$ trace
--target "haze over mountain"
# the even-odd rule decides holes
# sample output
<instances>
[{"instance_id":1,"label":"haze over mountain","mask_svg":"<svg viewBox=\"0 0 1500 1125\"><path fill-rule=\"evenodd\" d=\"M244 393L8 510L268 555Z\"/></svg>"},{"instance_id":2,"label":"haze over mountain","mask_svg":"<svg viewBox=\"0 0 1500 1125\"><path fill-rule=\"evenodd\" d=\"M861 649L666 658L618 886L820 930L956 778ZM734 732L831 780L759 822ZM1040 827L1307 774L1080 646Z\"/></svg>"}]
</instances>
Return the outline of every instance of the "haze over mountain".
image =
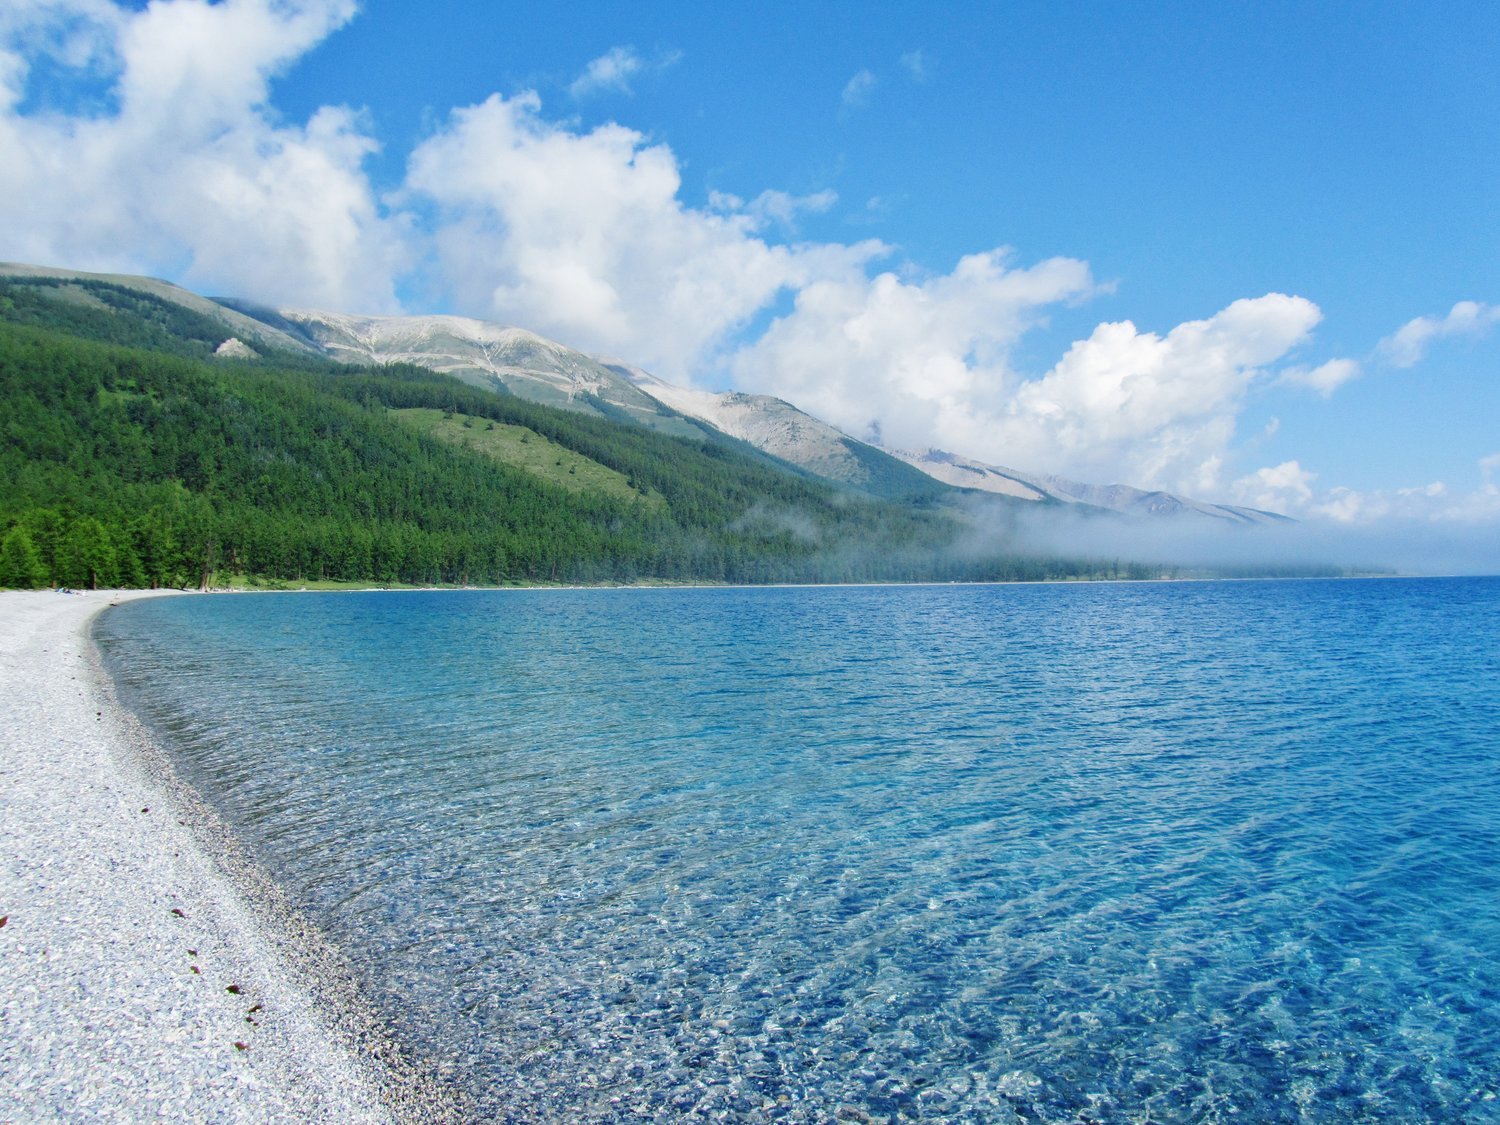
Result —
<instances>
[{"instance_id":1,"label":"haze over mountain","mask_svg":"<svg viewBox=\"0 0 1500 1125\"><path fill-rule=\"evenodd\" d=\"M1117 567L1095 560L1047 559L994 532L977 543L974 523L958 507L882 501L820 480L706 428L684 439L625 421L547 406L406 363L343 365L300 344L282 349L246 322L235 326L203 304L197 312L155 291L91 278L0 276L0 409L8 438L0 449L0 587L342 582L482 584L648 581L761 583L1113 576Z\"/></svg>"},{"instance_id":2,"label":"haze over mountain","mask_svg":"<svg viewBox=\"0 0 1500 1125\"><path fill-rule=\"evenodd\" d=\"M1126 514L1153 517L1202 516L1234 524L1250 525L1293 522L1283 515L1235 505L1211 504L1157 490L1144 490L1121 484L1090 485L1049 474L1040 474L982 463L940 450L931 449L923 452L891 451L896 456L937 479L961 488L972 488L1027 500L1053 499L1063 503L1105 508Z\"/></svg>"},{"instance_id":3,"label":"haze over mountain","mask_svg":"<svg viewBox=\"0 0 1500 1125\"><path fill-rule=\"evenodd\" d=\"M599 462L582 446L635 438L567 435L571 423L532 423L517 406L466 406L467 417L444 416L442 383L507 404L527 402L599 425L687 441L762 483L738 491L742 498L769 484L771 494L744 511L742 525L715 500L713 518L731 520L718 534L808 534L806 520L790 516L762 467L897 505L908 513L933 512L970 530L942 532L957 557L989 559L996 549L1083 564L1068 573L1099 575L1099 564L1146 564L1141 576L1154 573L1322 573L1346 567L1381 570L1398 558L1414 572L1482 571L1484 564L1440 539L1366 540L1250 507L1226 505L1120 484L1095 485L1048 473L988 463L943 450L893 451L861 441L779 397L675 386L628 362L585 353L525 329L448 315L377 317L263 306L228 298L209 299L158 279L0 263L0 317L43 327L56 323L91 340L168 352L176 356L308 372L340 397L359 391L335 389L325 381L347 367L353 386L388 368L396 380L413 380L416 370L439 383L379 393L403 423L445 443L480 451L570 490L583 485L628 498L641 493L641 477L619 456ZM696 470L725 486L722 465ZM510 428L488 436L504 415ZM823 529L813 539L831 545Z\"/></svg>"}]
</instances>

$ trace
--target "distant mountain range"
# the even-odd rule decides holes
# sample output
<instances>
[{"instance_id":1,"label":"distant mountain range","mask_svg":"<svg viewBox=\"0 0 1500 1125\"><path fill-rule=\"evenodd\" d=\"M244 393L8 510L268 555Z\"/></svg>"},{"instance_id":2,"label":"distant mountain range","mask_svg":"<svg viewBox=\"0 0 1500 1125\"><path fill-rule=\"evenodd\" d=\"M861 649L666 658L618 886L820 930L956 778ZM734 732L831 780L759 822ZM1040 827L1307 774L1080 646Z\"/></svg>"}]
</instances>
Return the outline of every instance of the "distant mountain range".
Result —
<instances>
[{"instance_id":1,"label":"distant mountain range","mask_svg":"<svg viewBox=\"0 0 1500 1125\"><path fill-rule=\"evenodd\" d=\"M988 465L940 450L930 449L924 452L893 451L894 455L939 480L961 488L977 489L1027 500L1052 499L1063 503L1102 508L1131 515L1154 517L1202 516L1228 523L1251 525L1293 522L1284 515L1246 507L1207 503L1161 491L1150 491L1119 484L1102 486L1081 483L1062 477Z\"/></svg>"},{"instance_id":2,"label":"distant mountain range","mask_svg":"<svg viewBox=\"0 0 1500 1125\"><path fill-rule=\"evenodd\" d=\"M696 420L816 475L883 495L908 494L923 487L899 466L910 466L929 478L957 488L978 490L1030 501L1046 501L1104 509L1140 517L1199 517L1246 525L1285 522L1286 517L1256 509L1208 503L1158 490L1145 490L1122 484L1092 485L1053 475L990 465L939 449L916 452L884 449L856 439L777 397L739 392L714 392L674 385L626 362L592 357L529 332L461 317L358 317L301 310L271 312L240 304L238 309L295 335L333 357L358 362L411 362L481 385L501 386L511 393L552 405L598 413L623 412L639 423L670 432L682 432L680 416Z\"/></svg>"},{"instance_id":3,"label":"distant mountain range","mask_svg":"<svg viewBox=\"0 0 1500 1125\"><path fill-rule=\"evenodd\" d=\"M87 278L133 287L221 320L229 355L245 346L259 351L292 350L358 364L405 363L425 367L479 387L540 403L682 436L699 436L708 429L737 440L808 473L882 497L913 498L948 487L992 494L1022 501L1115 512L1134 517L1209 520L1219 524L1255 525L1287 522L1287 517L1256 509L1205 502L1165 492L1138 489L1124 484L1094 485L1047 474L986 464L938 448L915 452L883 449L854 438L777 397L737 392L714 392L672 385L627 362L591 356L523 329L455 316L360 316L301 309L274 309L231 298L209 299L159 280L121 275L93 274L26 265L0 264L0 274Z\"/></svg>"}]
</instances>

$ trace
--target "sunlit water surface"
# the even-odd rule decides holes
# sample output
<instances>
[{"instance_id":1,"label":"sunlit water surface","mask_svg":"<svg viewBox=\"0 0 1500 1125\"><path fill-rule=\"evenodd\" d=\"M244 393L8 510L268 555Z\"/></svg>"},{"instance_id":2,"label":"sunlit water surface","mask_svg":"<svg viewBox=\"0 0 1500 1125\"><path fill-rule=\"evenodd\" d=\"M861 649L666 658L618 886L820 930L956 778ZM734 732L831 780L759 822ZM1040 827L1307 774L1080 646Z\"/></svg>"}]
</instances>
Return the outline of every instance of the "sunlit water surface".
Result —
<instances>
[{"instance_id":1,"label":"sunlit water surface","mask_svg":"<svg viewBox=\"0 0 1500 1125\"><path fill-rule=\"evenodd\" d=\"M125 694L159 730L183 771L356 965L395 1028L502 1120L1258 1120L1500 1120L1500 579L1132 585L307 594L148 600L111 610L97 631Z\"/></svg>"}]
</instances>

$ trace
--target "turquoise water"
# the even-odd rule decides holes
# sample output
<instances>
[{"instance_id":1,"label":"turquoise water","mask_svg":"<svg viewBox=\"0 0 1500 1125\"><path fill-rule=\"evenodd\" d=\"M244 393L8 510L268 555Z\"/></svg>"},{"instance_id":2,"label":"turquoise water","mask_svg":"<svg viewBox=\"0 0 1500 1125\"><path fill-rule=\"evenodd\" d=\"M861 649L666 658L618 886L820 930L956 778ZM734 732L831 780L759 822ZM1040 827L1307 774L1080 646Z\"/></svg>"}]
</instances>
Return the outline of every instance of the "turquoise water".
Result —
<instances>
[{"instance_id":1,"label":"turquoise water","mask_svg":"<svg viewBox=\"0 0 1500 1125\"><path fill-rule=\"evenodd\" d=\"M1500 1120L1500 579L1049 586L468 592L249 596L136 601L106 614L97 633L126 695L160 730L183 770L355 963L394 1027L501 1120L776 1120L1087 1121Z\"/></svg>"}]
</instances>

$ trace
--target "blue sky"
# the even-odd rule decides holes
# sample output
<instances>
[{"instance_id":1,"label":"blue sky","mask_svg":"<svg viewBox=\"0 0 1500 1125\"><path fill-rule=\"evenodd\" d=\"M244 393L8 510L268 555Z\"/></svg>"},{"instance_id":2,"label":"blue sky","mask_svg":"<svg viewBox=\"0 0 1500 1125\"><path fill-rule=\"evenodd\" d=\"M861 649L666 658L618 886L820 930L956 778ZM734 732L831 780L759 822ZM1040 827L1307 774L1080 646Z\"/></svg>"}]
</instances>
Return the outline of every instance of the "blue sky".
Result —
<instances>
[{"instance_id":1,"label":"blue sky","mask_svg":"<svg viewBox=\"0 0 1500 1125\"><path fill-rule=\"evenodd\" d=\"M1493 541L1500 501L1500 6L1479 3L470 5L251 0L117 5L105 0L17 0L0 19L0 258L154 273L205 291L352 311L453 312L519 324L576 346L630 360L674 381L779 394L855 433L904 446L936 445L995 463L1251 503L1338 525L1472 529Z\"/></svg>"}]
</instances>

